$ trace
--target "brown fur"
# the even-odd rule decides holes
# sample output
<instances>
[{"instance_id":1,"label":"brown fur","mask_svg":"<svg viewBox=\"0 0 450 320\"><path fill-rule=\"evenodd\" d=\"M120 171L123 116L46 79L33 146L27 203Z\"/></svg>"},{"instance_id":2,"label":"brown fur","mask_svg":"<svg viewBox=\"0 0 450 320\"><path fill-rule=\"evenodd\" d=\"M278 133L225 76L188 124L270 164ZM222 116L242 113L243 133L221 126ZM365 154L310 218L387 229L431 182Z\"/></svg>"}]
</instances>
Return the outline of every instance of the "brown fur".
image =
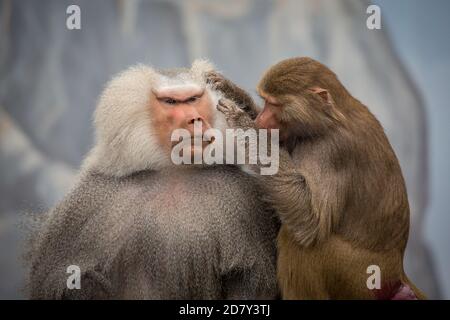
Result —
<instances>
[{"instance_id":1,"label":"brown fur","mask_svg":"<svg viewBox=\"0 0 450 320\"><path fill-rule=\"evenodd\" d=\"M367 288L366 283L369 276L366 272L368 265L378 265L381 270L382 290L400 281L411 286L418 297L424 298L423 294L410 283L403 270L403 257L409 230L409 208L406 189L399 163L381 125L365 106L352 96L341 84L334 73L321 63L309 58L291 58L283 61L271 67L263 76L258 86L261 95L271 97L281 105L277 117L280 127L280 135L287 130L289 138L282 143L284 147L280 151L280 166L277 175L261 177L268 199L277 211L283 223L278 239L278 277L283 299L343 299L376 298L377 293ZM329 98L326 102L313 88L321 88Z\"/></svg>"}]
</instances>

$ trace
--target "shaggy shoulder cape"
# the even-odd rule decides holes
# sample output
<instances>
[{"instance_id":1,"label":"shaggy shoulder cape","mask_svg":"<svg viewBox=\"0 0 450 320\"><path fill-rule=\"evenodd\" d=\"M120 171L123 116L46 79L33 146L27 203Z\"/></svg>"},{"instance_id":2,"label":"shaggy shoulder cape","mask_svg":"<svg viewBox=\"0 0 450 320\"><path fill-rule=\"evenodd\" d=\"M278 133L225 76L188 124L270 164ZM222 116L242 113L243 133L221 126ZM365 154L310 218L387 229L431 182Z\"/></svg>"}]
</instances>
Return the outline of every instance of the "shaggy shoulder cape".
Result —
<instances>
[{"instance_id":1,"label":"shaggy shoulder cape","mask_svg":"<svg viewBox=\"0 0 450 320\"><path fill-rule=\"evenodd\" d=\"M133 299L186 299L273 298L277 296L276 275L276 255L275 240L278 229L278 220L261 200L257 186L251 178L237 168L229 166L187 169L181 176L166 171L144 171L125 177L112 177L92 172L83 175L75 187L60 204L46 214L45 220L34 240L31 250L31 269L28 287L31 299L56 299L65 298L88 299L96 298ZM71 264L81 268L81 289L68 289L67 280L71 274L66 271Z\"/></svg>"}]
</instances>

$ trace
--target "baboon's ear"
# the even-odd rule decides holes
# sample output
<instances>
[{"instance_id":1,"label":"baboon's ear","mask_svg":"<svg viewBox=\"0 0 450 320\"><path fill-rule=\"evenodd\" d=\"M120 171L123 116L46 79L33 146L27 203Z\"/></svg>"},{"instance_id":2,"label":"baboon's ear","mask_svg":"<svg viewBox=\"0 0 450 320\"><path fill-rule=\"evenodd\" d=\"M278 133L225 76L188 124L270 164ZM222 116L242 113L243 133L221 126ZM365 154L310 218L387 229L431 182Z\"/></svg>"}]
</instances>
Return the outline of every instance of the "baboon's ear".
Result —
<instances>
[{"instance_id":1,"label":"baboon's ear","mask_svg":"<svg viewBox=\"0 0 450 320\"><path fill-rule=\"evenodd\" d=\"M317 95L327 104L331 105L333 104L333 100L328 90L318 87L314 87L309 89L311 92Z\"/></svg>"}]
</instances>

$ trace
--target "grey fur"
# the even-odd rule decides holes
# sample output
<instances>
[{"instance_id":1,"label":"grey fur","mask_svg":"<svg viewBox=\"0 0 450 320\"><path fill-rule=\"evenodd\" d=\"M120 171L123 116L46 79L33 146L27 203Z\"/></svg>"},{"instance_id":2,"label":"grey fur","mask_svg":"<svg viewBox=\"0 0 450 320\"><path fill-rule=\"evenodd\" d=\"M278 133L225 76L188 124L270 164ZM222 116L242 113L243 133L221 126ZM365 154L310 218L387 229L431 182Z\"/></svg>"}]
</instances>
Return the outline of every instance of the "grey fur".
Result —
<instances>
[{"instance_id":1,"label":"grey fur","mask_svg":"<svg viewBox=\"0 0 450 320\"><path fill-rule=\"evenodd\" d=\"M56 299L65 298L88 299L185 299L274 298L277 293L275 274L275 240L278 224L271 211L265 209L253 180L234 166L183 168L140 172L128 177L109 177L102 174L86 173L71 193L49 213L42 230L35 240L31 258L30 297L34 299ZM82 269L81 290L66 288L67 277L66 268L70 265L77 265Z\"/></svg>"}]
</instances>

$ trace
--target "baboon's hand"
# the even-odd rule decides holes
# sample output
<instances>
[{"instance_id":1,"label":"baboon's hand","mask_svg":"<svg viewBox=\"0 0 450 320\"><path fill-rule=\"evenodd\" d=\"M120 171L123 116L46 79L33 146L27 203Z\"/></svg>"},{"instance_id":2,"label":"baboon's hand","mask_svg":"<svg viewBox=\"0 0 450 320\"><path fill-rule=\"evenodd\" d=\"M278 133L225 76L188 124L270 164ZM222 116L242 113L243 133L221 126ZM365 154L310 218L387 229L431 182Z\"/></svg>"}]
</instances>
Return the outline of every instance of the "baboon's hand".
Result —
<instances>
[{"instance_id":1,"label":"baboon's hand","mask_svg":"<svg viewBox=\"0 0 450 320\"><path fill-rule=\"evenodd\" d=\"M207 83L211 85L212 89L215 90L220 91L226 94L232 93L235 89L235 85L230 81L223 76L223 75L216 71L211 71L206 74Z\"/></svg>"},{"instance_id":2,"label":"baboon's hand","mask_svg":"<svg viewBox=\"0 0 450 320\"><path fill-rule=\"evenodd\" d=\"M216 71L211 71L206 74L206 80L213 90L219 91L223 93L224 97L231 99L236 102L238 107L243 110L249 115L251 119L255 119L258 113L258 108L249 94L244 90L239 87L234 83Z\"/></svg>"},{"instance_id":3,"label":"baboon's hand","mask_svg":"<svg viewBox=\"0 0 450 320\"><path fill-rule=\"evenodd\" d=\"M223 98L218 101L217 109L224 114L226 119L229 126L232 127L246 128L253 127L253 122L247 113L244 112L235 102L227 98Z\"/></svg>"},{"instance_id":4,"label":"baboon's hand","mask_svg":"<svg viewBox=\"0 0 450 320\"><path fill-rule=\"evenodd\" d=\"M235 102L229 99L225 98L221 98L218 102L217 109L224 114L227 120L235 118L237 118L245 112L239 108Z\"/></svg>"},{"instance_id":5,"label":"baboon's hand","mask_svg":"<svg viewBox=\"0 0 450 320\"><path fill-rule=\"evenodd\" d=\"M238 121L240 117L244 115L244 112L239 108L235 102L231 100L226 98L223 98L218 101L217 109L224 114L228 124L232 127L235 127L239 121Z\"/></svg>"}]
</instances>

